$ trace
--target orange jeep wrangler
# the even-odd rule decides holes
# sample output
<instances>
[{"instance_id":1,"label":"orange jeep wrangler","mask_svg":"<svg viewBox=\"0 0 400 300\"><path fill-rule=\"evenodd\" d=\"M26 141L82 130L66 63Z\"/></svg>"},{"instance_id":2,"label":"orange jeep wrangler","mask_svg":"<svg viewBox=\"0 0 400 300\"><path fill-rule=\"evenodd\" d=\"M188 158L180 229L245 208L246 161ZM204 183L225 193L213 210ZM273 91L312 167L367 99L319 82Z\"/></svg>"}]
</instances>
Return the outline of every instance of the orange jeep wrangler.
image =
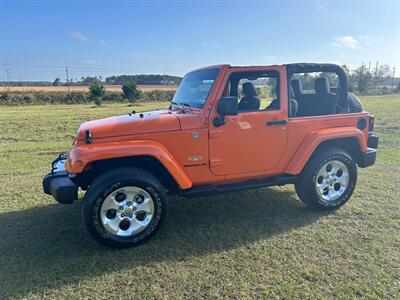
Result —
<instances>
[{"instance_id":1,"label":"orange jeep wrangler","mask_svg":"<svg viewBox=\"0 0 400 300\"><path fill-rule=\"evenodd\" d=\"M167 195L190 197L277 185L293 184L300 199L309 206L322 210L332 210L344 205L353 193L357 178L357 167L368 167L375 162L378 137L372 134L375 119L365 111L357 97L348 92L348 81L345 71L339 66L332 64L318 64L300 63L283 65L240 67L225 65L213 66L193 71L184 77L168 109L122 115L83 123L78 130L71 150L66 154L60 155L52 164L52 171L42 179L44 192L51 195L60 203L72 203L77 197L78 187L86 191L83 202L83 220L90 234L98 241L108 246L121 247L135 246L151 238L159 229L166 214Z\"/></svg>"}]
</instances>

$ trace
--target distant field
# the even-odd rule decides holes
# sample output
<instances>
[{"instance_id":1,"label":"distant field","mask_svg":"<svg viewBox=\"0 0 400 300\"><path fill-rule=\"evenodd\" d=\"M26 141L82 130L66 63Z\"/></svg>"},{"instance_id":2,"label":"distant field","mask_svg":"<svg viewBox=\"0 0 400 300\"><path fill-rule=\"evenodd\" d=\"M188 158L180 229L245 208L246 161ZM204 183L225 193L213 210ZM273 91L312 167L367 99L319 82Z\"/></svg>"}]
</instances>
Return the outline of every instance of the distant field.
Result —
<instances>
[{"instance_id":1,"label":"distant field","mask_svg":"<svg viewBox=\"0 0 400 300\"><path fill-rule=\"evenodd\" d=\"M65 92L69 89L65 86L16 86L9 89L10 92ZM178 86L162 85L139 85L139 89L143 91L158 90L176 90ZM83 92L88 92L90 87L86 86L70 86L70 91ZM106 91L115 92L120 92L122 85L105 85ZM7 91L7 88L3 86L0 86L0 92L4 92Z\"/></svg>"},{"instance_id":2,"label":"distant field","mask_svg":"<svg viewBox=\"0 0 400 300\"><path fill-rule=\"evenodd\" d=\"M0 299L230 299L400 299L400 208L399 204L400 142L400 95L362 97L363 106L376 117L376 133L381 137L376 165L359 171L357 188L348 204L332 213L314 212L299 201L292 186L266 188L192 199L173 197L168 200L169 210L160 232L149 242L136 248L117 251L100 246L89 235L82 224L80 213L82 200L70 205L60 205L42 191L42 176L50 170L50 163L60 152L70 149L73 137L79 124L84 121L118 114L168 107L168 102L109 104L97 107L92 104L78 105L41 105L0 107Z\"/></svg>"}]
</instances>

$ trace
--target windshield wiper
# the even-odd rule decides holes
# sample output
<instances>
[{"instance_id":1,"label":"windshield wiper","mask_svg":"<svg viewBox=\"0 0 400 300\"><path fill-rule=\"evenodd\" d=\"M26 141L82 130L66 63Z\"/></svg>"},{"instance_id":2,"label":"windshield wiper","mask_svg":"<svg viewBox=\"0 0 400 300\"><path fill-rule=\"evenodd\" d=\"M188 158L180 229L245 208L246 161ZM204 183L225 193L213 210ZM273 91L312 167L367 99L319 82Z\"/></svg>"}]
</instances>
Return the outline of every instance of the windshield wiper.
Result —
<instances>
[{"instance_id":1,"label":"windshield wiper","mask_svg":"<svg viewBox=\"0 0 400 300\"><path fill-rule=\"evenodd\" d=\"M191 105L187 103L182 102L178 103L173 101L171 101L171 104L169 110L170 108L171 110L173 105L177 107L179 110L180 108L181 113L186 113L185 108L191 108Z\"/></svg>"},{"instance_id":2,"label":"windshield wiper","mask_svg":"<svg viewBox=\"0 0 400 300\"><path fill-rule=\"evenodd\" d=\"M173 101L171 101L171 106L174 105L182 108L185 107L186 107L190 108L191 106L192 105L182 102L178 103Z\"/></svg>"}]
</instances>

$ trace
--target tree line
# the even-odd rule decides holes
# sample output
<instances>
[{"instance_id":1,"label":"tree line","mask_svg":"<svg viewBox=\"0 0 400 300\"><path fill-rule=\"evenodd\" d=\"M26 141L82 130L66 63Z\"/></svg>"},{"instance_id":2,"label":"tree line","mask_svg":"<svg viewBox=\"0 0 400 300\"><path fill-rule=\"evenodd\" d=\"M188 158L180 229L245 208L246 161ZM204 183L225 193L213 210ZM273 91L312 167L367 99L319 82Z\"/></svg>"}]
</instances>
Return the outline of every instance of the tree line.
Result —
<instances>
[{"instance_id":1,"label":"tree line","mask_svg":"<svg viewBox=\"0 0 400 300\"><path fill-rule=\"evenodd\" d=\"M372 69L363 64L359 67L352 70L346 65L342 65L348 77L348 87L349 91L360 95L374 95L394 93L400 93L400 78L396 78L394 72L394 68L392 68L388 65L382 65ZM313 73L297 74L295 77L301 80L304 91L310 91L314 89L314 81L316 77L324 77L328 79L331 87L336 87L338 84L338 78L336 74L332 73Z\"/></svg>"},{"instance_id":2,"label":"tree line","mask_svg":"<svg viewBox=\"0 0 400 300\"><path fill-rule=\"evenodd\" d=\"M69 85L88 86L95 82L101 82L107 85L123 85L129 82L134 82L138 85L177 85L181 82L182 78L177 76L167 75L156 75L152 74L148 75L143 74L139 75L117 75L104 78L101 76L85 76L78 80L70 80ZM62 82L60 78L56 78L52 83L53 86L66 85L66 82Z\"/></svg>"},{"instance_id":3,"label":"tree line","mask_svg":"<svg viewBox=\"0 0 400 300\"><path fill-rule=\"evenodd\" d=\"M122 85L130 81L132 81L139 85L177 85L181 82L182 78L177 76L165 75L116 75L118 76L113 76L105 78L105 84L110 85Z\"/></svg>"},{"instance_id":4,"label":"tree line","mask_svg":"<svg viewBox=\"0 0 400 300\"><path fill-rule=\"evenodd\" d=\"M140 75L117 75L104 78L101 76L84 76L79 79L78 78L74 79L64 80L59 77L54 79L54 81L0 81L0 86L64 86L68 85L73 86L88 86L93 83L99 81L107 85L123 85L128 82L132 81L139 85L179 85L183 77L173 76L171 75L143 74Z\"/></svg>"}]
</instances>

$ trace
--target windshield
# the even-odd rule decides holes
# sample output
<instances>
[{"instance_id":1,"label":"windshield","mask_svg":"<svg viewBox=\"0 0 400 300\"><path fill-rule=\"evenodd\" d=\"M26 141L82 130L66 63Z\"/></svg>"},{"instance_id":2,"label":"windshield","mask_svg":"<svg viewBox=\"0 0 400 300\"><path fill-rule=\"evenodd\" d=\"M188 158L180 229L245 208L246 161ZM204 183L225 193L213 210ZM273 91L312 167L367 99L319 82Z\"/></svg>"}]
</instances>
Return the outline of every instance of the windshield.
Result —
<instances>
[{"instance_id":1,"label":"windshield","mask_svg":"<svg viewBox=\"0 0 400 300\"><path fill-rule=\"evenodd\" d=\"M208 96L220 69L206 69L204 70L197 71L189 73L185 76L180 84L178 89L172 101L172 104L181 105L186 105L192 107L199 108L203 108L205 102Z\"/></svg>"}]
</instances>

